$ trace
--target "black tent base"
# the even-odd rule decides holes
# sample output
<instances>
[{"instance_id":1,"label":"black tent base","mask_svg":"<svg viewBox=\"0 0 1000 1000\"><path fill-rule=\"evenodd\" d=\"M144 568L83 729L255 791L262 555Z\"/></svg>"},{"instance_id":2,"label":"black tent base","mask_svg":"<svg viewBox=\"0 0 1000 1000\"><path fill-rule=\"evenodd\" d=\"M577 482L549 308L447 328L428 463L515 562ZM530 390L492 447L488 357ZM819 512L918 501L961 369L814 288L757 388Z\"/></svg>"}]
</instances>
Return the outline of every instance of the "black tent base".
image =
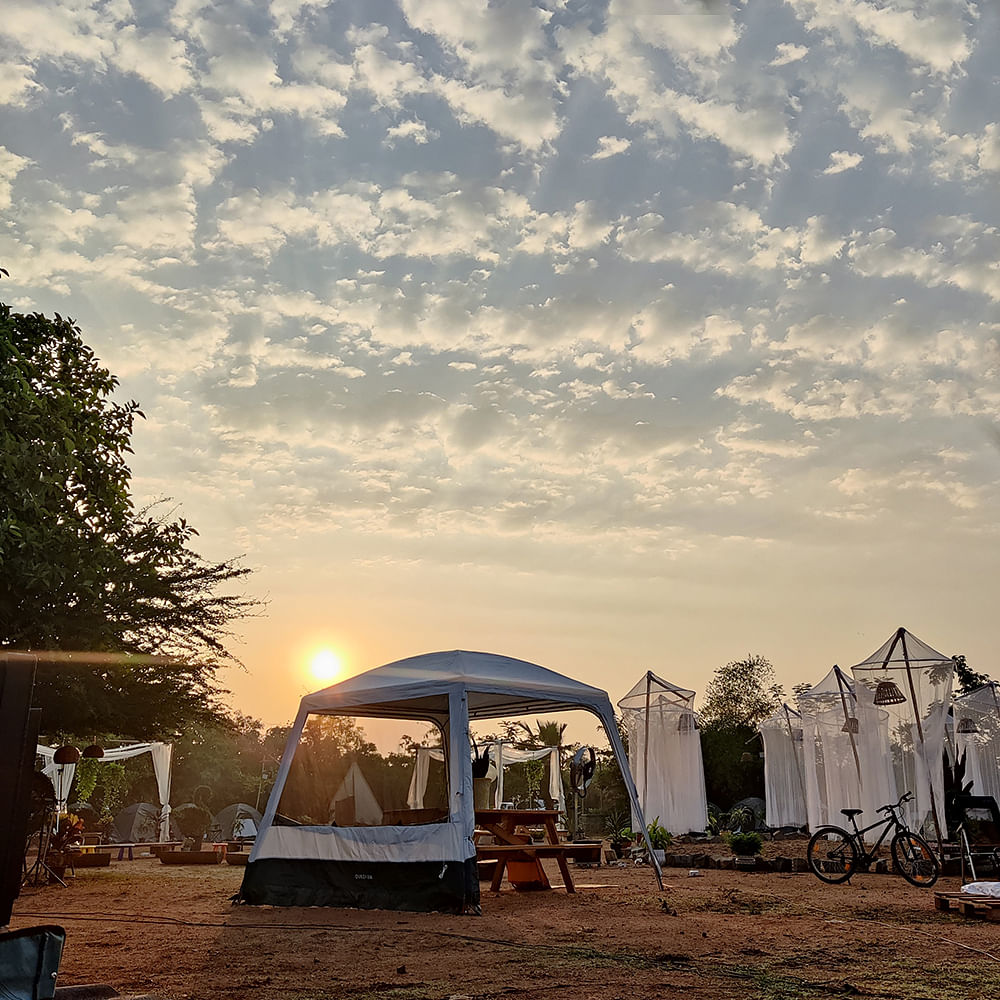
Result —
<instances>
[{"instance_id":1,"label":"black tent base","mask_svg":"<svg viewBox=\"0 0 1000 1000\"><path fill-rule=\"evenodd\" d=\"M464 913L479 910L479 887L476 859L466 861L432 862L354 862L306 859L262 859L247 864L238 900L252 905L345 907L410 911Z\"/></svg>"}]
</instances>

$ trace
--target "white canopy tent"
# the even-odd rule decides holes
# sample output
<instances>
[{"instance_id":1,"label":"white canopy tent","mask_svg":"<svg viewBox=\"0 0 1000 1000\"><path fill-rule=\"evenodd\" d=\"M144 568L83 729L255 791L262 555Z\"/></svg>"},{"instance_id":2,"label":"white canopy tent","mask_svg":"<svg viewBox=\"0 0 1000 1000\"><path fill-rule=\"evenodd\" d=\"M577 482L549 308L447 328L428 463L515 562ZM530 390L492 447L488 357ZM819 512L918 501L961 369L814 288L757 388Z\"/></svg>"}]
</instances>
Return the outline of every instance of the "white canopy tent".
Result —
<instances>
[{"instance_id":1,"label":"white canopy tent","mask_svg":"<svg viewBox=\"0 0 1000 1000\"><path fill-rule=\"evenodd\" d=\"M944 807L943 761L946 725L951 699L954 665L952 658L940 653L901 627L881 646L852 670L859 687L868 689L887 713L896 784L900 792L911 791L915 797L903 806L907 824L920 831L929 820L940 843L947 835Z\"/></svg>"},{"instance_id":2,"label":"white canopy tent","mask_svg":"<svg viewBox=\"0 0 1000 1000\"><path fill-rule=\"evenodd\" d=\"M779 710L760 723L758 728L764 746L766 822L772 828L805 826L808 822L803 761L804 734L801 714L784 702Z\"/></svg>"},{"instance_id":3,"label":"white canopy tent","mask_svg":"<svg viewBox=\"0 0 1000 1000\"><path fill-rule=\"evenodd\" d=\"M599 717L621 771L634 809L642 815L607 693L523 660L483 652L449 651L421 655L384 665L304 698L284 751L274 786L244 876L240 897L246 903L281 905L325 905L457 912L478 909L479 889L476 856L470 721L582 709ZM278 808L309 716L329 716L430 721L439 727L445 749L445 808L441 819L426 821L423 810L392 810L392 825L368 827L293 824ZM662 887L660 867L654 864L656 876Z\"/></svg>"},{"instance_id":4,"label":"white canopy tent","mask_svg":"<svg viewBox=\"0 0 1000 1000\"><path fill-rule=\"evenodd\" d=\"M856 684L839 667L835 666L824 678L798 698L803 734L803 765L808 825L813 830L828 824L843 826L846 821L840 810L847 808L861 809L863 813L858 819L859 826L869 825L879 819L878 808L898 798L892 765L888 727L888 714L875 706L872 693L864 686Z\"/></svg>"},{"instance_id":5,"label":"white canopy tent","mask_svg":"<svg viewBox=\"0 0 1000 1000\"><path fill-rule=\"evenodd\" d=\"M701 742L694 710L695 692L676 686L648 671L618 703L628 736L630 764L638 787L642 813L659 821L670 832L680 834L703 831L707 824L707 800Z\"/></svg>"},{"instance_id":6,"label":"white canopy tent","mask_svg":"<svg viewBox=\"0 0 1000 1000\"><path fill-rule=\"evenodd\" d=\"M566 814L565 794L561 777L558 747L546 747L532 750L516 748L500 740L487 745L491 767L491 773L495 771L495 784L492 789L493 807L497 809L504 800L504 772L509 765L538 760L546 760L548 764L548 794L562 815ZM423 808L429 774L429 764L431 760L444 761L444 751L440 748L417 746L414 770L407 797L408 807L416 809Z\"/></svg>"},{"instance_id":7,"label":"white canopy tent","mask_svg":"<svg viewBox=\"0 0 1000 1000\"><path fill-rule=\"evenodd\" d=\"M997 682L991 682L955 699L953 709L955 721L955 741L958 754L965 754L966 768L966 778L973 782L971 794L991 796L1000 804L1000 696Z\"/></svg>"},{"instance_id":8,"label":"white canopy tent","mask_svg":"<svg viewBox=\"0 0 1000 1000\"><path fill-rule=\"evenodd\" d=\"M172 745L161 741L129 744L113 748L105 748L103 757L97 759L107 762L124 760L147 752L151 755L160 807L159 840L166 843L170 838L170 818L171 808L169 804L171 784ZM44 759L43 773L52 780L57 800L57 810L60 814L66 812L68 798L76 771L76 764L57 765L54 760L56 749L38 744L35 751Z\"/></svg>"}]
</instances>

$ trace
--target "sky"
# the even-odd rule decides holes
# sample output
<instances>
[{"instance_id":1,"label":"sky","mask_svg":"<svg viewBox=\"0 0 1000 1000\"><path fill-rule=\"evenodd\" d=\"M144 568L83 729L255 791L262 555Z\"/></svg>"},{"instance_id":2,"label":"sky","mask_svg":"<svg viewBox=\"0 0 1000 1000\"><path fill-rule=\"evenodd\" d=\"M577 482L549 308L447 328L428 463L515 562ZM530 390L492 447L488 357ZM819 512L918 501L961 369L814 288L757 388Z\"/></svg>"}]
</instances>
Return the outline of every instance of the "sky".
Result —
<instances>
[{"instance_id":1,"label":"sky","mask_svg":"<svg viewBox=\"0 0 1000 1000\"><path fill-rule=\"evenodd\" d=\"M241 554L266 615L237 626L245 669L225 672L233 706L273 724L289 720L302 694L319 686L308 665L324 646L341 658L345 675L431 649L476 648L531 660L622 696L646 669L702 693L717 666L754 652L769 657L786 688L862 660L899 626L995 677L1000 406L1000 80L996 55L1000 6L972 0L539 0L210 0L6 0L0 27L0 263L11 272L0 293L15 308L68 315L146 415L133 436L136 501L164 498L198 529L197 550L213 560Z\"/></svg>"}]
</instances>

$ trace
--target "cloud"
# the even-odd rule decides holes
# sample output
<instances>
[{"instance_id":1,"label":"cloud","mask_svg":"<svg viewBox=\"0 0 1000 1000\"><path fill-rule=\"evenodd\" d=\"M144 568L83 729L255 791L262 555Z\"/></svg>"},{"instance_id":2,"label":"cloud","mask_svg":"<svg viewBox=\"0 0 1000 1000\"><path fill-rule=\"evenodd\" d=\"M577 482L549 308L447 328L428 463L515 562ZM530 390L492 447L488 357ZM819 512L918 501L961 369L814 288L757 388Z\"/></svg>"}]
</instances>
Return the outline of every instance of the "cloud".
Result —
<instances>
[{"instance_id":1,"label":"cloud","mask_svg":"<svg viewBox=\"0 0 1000 1000\"><path fill-rule=\"evenodd\" d=\"M790 64L801 60L809 53L809 49L805 46L789 43L781 43L775 46L775 57L771 60L770 65L776 67Z\"/></svg>"},{"instance_id":2,"label":"cloud","mask_svg":"<svg viewBox=\"0 0 1000 1000\"><path fill-rule=\"evenodd\" d=\"M821 172L826 175L833 175L845 172L858 166L864 158L862 154L854 153L847 151L833 151L830 155L829 165Z\"/></svg>"},{"instance_id":3,"label":"cloud","mask_svg":"<svg viewBox=\"0 0 1000 1000\"><path fill-rule=\"evenodd\" d=\"M0 209L10 209L12 201L12 185L19 173L27 167L30 162L26 157L20 156L0 145Z\"/></svg>"},{"instance_id":4,"label":"cloud","mask_svg":"<svg viewBox=\"0 0 1000 1000\"><path fill-rule=\"evenodd\" d=\"M602 136L598 138L598 149L591 156L591 160L599 160L609 158L624 152L630 147L631 141L626 139L609 136Z\"/></svg>"}]
</instances>

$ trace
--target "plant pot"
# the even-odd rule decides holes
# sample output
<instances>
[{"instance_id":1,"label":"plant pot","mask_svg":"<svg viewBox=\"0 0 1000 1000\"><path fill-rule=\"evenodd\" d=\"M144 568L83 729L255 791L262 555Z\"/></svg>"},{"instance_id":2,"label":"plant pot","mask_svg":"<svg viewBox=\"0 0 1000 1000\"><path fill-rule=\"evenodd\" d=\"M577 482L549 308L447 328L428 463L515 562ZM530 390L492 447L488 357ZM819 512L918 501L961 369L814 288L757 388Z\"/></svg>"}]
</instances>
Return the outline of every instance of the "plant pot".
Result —
<instances>
[{"instance_id":1,"label":"plant pot","mask_svg":"<svg viewBox=\"0 0 1000 1000\"><path fill-rule=\"evenodd\" d=\"M666 853L665 849L654 849L653 854L658 863L662 866L665 862L665 857Z\"/></svg>"}]
</instances>

